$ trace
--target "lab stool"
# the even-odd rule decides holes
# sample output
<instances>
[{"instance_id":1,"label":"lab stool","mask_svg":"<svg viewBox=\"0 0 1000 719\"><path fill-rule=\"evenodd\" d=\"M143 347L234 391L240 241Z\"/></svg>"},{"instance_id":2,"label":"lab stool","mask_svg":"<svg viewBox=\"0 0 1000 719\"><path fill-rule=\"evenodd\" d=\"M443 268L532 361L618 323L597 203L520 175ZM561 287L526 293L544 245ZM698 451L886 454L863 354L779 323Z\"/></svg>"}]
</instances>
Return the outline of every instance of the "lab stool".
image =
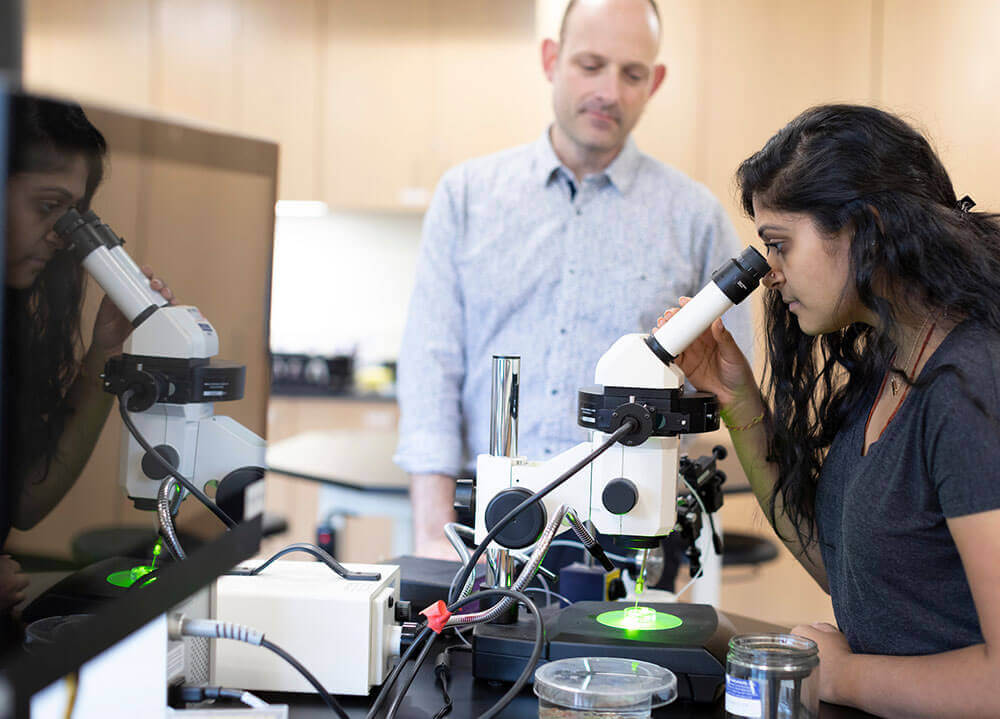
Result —
<instances>
[{"instance_id":1,"label":"lab stool","mask_svg":"<svg viewBox=\"0 0 1000 719\"><path fill-rule=\"evenodd\" d=\"M751 566L756 569L762 564L778 558L778 549L772 541L763 537L742 533L725 531L724 536L724 544L722 561L723 567L742 566Z\"/></svg>"}]
</instances>

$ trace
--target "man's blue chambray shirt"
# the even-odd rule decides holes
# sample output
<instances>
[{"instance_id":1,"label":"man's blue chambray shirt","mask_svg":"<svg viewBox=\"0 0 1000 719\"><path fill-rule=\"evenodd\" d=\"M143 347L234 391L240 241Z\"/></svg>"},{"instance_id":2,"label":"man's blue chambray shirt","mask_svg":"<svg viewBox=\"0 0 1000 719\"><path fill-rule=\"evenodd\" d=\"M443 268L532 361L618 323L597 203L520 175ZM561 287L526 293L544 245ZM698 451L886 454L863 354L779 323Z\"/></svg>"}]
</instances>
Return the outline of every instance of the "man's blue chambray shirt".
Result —
<instances>
[{"instance_id":1,"label":"man's blue chambray shirt","mask_svg":"<svg viewBox=\"0 0 1000 719\"><path fill-rule=\"evenodd\" d=\"M701 289L718 266L741 250L736 234L722 207L705 187L637 150L632 138L605 171L587 176L579 184L557 158L547 131L536 142L464 163L450 170L441 180L425 217L416 280L399 359L400 442L394 459L407 472L456 474L475 466L475 456L489 451L491 358L495 353L521 356L518 454L542 461L587 438L587 431L577 425L577 390L593 382L597 360L623 333L648 332L664 310ZM727 312L724 321L748 356L752 345L749 302Z\"/></svg>"}]
</instances>

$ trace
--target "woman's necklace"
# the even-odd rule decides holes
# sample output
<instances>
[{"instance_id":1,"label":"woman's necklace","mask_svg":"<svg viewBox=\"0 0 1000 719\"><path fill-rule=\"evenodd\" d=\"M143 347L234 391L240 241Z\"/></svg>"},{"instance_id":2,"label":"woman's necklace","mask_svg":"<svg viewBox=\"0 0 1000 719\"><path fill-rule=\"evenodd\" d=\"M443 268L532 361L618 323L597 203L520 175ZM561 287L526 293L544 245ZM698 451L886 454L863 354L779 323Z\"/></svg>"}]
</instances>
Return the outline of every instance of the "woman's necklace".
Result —
<instances>
[{"instance_id":1,"label":"woman's necklace","mask_svg":"<svg viewBox=\"0 0 1000 719\"><path fill-rule=\"evenodd\" d=\"M920 341L924 331L931 319L931 315L929 313L925 318L922 324L916 333L905 363L900 369L906 374L907 378L913 380L910 375L915 372L915 366L919 361L920 357L911 365L913 358L918 346L921 346L921 356L933 332L936 323L932 325L930 331L924 339L923 343ZM890 390L893 397L897 396L903 384L902 380L898 377L895 369L890 369L890 378L889 380Z\"/></svg>"},{"instance_id":2,"label":"woman's necklace","mask_svg":"<svg viewBox=\"0 0 1000 719\"><path fill-rule=\"evenodd\" d=\"M907 378L914 374L933 334L936 327L936 322L932 324L921 344L920 337L930 318L929 315L915 335L914 343L906 363L902 371L907 373ZM882 398L887 378L884 377L875 400L869 412L865 425L866 447L870 423ZM876 438L872 441L878 441L904 402L908 383L903 389L903 393ZM888 377L891 393L894 398L899 390L894 368L890 368ZM909 372L906 371L910 364L910 360L919 344L920 351ZM867 450L861 453L865 454Z\"/></svg>"}]
</instances>

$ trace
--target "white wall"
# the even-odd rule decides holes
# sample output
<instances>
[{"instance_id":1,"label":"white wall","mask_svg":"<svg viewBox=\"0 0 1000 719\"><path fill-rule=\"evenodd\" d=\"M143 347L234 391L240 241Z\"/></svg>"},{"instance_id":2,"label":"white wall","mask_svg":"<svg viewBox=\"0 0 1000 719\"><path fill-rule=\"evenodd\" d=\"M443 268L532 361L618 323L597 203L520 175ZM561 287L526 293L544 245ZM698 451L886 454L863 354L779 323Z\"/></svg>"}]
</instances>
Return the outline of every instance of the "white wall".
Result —
<instances>
[{"instance_id":1,"label":"white wall","mask_svg":"<svg viewBox=\"0 0 1000 719\"><path fill-rule=\"evenodd\" d=\"M276 222L271 317L271 346L274 351L325 355L351 352L356 347L358 361L363 364L397 358L414 278L422 218L419 214L353 213L338 212L319 218L299 218L279 217Z\"/></svg>"}]
</instances>

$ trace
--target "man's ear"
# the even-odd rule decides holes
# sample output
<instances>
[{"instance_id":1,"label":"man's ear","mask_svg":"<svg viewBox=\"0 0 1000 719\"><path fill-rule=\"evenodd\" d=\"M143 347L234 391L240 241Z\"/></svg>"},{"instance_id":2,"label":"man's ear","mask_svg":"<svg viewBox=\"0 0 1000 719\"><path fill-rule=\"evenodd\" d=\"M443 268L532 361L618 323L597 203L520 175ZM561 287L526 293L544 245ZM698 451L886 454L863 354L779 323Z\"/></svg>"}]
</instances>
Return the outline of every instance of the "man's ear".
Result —
<instances>
[{"instance_id":1,"label":"man's ear","mask_svg":"<svg viewBox=\"0 0 1000 719\"><path fill-rule=\"evenodd\" d=\"M650 97L657 91L667 76L667 67L663 64L655 64L653 70L653 81L650 93Z\"/></svg>"},{"instance_id":2,"label":"man's ear","mask_svg":"<svg viewBox=\"0 0 1000 719\"><path fill-rule=\"evenodd\" d=\"M541 47L541 55L543 70L548 80L552 81L560 48L559 43L551 39L547 38L543 40Z\"/></svg>"}]
</instances>

